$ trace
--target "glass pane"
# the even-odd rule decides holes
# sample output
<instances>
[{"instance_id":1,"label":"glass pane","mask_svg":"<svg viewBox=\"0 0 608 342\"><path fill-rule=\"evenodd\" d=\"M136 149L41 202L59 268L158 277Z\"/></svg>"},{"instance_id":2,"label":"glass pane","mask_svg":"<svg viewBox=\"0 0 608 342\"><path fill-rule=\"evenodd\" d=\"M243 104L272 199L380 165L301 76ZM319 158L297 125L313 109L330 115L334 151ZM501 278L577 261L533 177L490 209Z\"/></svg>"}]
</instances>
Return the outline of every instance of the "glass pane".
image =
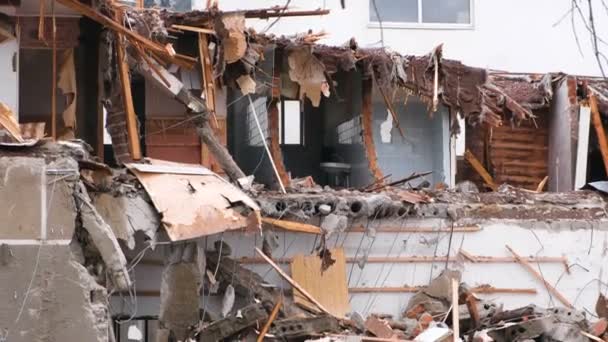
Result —
<instances>
[{"instance_id":1,"label":"glass pane","mask_svg":"<svg viewBox=\"0 0 608 342\"><path fill-rule=\"evenodd\" d=\"M301 144L301 120L300 101L293 101L287 100L283 102L283 107L284 111L283 115L284 137L283 144Z\"/></svg>"},{"instance_id":2,"label":"glass pane","mask_svg":"<svg viewBox=\"0 0 608 342\"><path fill-rule=\"evenodd\" d=\"M418 0L369 0L369 4L370 22L379 22L374 6L374 2L375 2L380 19L383 22L399 22L418 23Z\"/></svg>"},{"instance_id":3,"label":"glass pane","mask_svg":"<svg viewBox=\"0 0 608 342\"><path fill-rule=\"evenodd\" d=\"M263 146L264 138L268 136L268 125L267 116L266 97L259 97L253 101L253 105L255 108L255 112L250 104L247 108L248 132L248 144L251 146ZM260 134L260 130L257 125L255 119L254 113L257 114L258 121L261 129L264 135L263 138Z\"/></svg>"},{"instance_id":4,"label":"glass pane","mask_svg":"<svg viewBox=\"0 0 608 342\"><path fill-rule=\"evenodd\" d=\"M470 0L422 0L422 23L449 23L470 24L471 21L470 16Z\"/></svg>"}]
</instances>

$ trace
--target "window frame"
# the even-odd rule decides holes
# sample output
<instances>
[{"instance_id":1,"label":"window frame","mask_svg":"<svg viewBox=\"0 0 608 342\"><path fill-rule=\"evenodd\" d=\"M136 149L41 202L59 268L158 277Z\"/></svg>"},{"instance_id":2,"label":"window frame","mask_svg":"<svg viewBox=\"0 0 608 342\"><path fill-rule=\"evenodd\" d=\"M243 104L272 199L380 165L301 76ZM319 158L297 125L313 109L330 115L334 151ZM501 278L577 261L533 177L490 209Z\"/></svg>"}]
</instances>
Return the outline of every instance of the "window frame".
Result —
<instances>
[{"instance_id":1,"label":"window frame","mask_svg":"<svg viewBox=\"0 0 608 342\"><path fill-rule=\"evenodd\" d=\"M367 6L368 29L369 28L398 29L432 29L467 30L473 30L475 27L475 0L469 0L470 22L465 24L466 23L426 23L422 22L422 0L418 0L418 22L402 22L386 21L382 20L382 25L377 21L371 21L370 16L370 2L374 0L369 0Z\"/></svg>"},{"instance_id":2,"label":"window frame","mask_svg":"<svg viewBox=\"0 0 608 342\"><path fill-rule=\"evenodd\" d=\"M304 110L302 101L298 99L293 99L281 96L279 104L279 142L281 146L305 146L305 139L304 134L305 130L304 123ZM299 126L300 130L299 137L300 143L285 143L285 101L290 101L299 102L299 118L300 122Z\"/></svg>"}]
</instances>

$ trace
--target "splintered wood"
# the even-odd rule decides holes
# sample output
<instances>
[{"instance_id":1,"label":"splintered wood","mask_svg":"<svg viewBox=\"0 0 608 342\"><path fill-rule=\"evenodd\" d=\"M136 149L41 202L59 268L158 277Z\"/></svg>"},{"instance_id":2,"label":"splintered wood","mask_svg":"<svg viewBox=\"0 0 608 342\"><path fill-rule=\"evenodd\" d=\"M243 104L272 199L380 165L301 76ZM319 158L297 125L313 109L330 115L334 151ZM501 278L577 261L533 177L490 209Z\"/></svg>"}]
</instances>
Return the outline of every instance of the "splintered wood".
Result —
<instances>
[{"instance_id":1,"label":"splintered wood","mask_svg":"<svg viewBox=\"0 0 608 342\"><path fill-rule=\"evenodd\" d=\"M496 191L497 187L492 177L470 150L466 150L465 154L465 158L479 175L481 176L484 181L492 190Z\"/></svg>"},{"instance_id":2,"label":"splintered wood","mask_svg":"<svg viewBox=\"0 0 608 342\"><path fill-rule=\"evenodd\" d=\"M332 257L336 262L323 272L321 270L322 259L315 255L307 256L301 255L295 256L291 264L291 271L293 279L324 306L332 314L337 317L345 317L345 314L350 311L348 295L348 288L346 278L346 263L343 249L334 249L330 251ZM294 302L316 311L316 307L311 303L298 291L294 289Z\"/></svg>"},{"instance_id":3,"label":"splintered wood","mask_svg":"<svg viewBox=\"0 0 608 342\"><path fill-rule=\"evenodd\" d=\"M598 142L599 147L604 165L605 170L608 175L608 140L606 136L605 130L602 123L600 113L598 107L597 99L595 95L589 95L589 102L591 109L591 120L595 130Z\"/></svg>"}]
</instances>

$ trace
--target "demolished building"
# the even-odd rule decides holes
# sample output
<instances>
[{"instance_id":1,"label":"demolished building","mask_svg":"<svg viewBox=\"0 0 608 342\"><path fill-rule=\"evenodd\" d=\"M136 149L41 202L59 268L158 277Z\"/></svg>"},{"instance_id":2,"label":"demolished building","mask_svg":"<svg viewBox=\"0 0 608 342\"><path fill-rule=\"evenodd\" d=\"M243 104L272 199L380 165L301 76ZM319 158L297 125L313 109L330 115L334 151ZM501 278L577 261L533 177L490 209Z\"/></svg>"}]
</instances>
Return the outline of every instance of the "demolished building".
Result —
<instances>
[{"instance_id":1,"label":"demolished building","mask_svg":"<svg viewBox=\"0 0 608 342\"><path fill-rule=\"evenodd\" d=\"M311 32L290 37L259 34L245 27L245 19L321 14L325 11L286 11L282 7L226 13L216 8L182 13L102 2L93 5L72 0L57 0L58 11L72 16L2 17L4 40L19 40L20 87L18 108L3 104L0 114L3 138L0 148L2 215L6 223L0 246L1 288L0 341L177 341L346 339L438 341L451 335L486 341L552 340L571 341L606 338L603 268L607 244L606 206L603 183L590 183L595 190L577 190L590 181L606 179L608 148L603 128L607 100L605 80L559 74L515 74L470 67L442 57L441 45L425 56L405 56L383 49L360 48L354 39L341 48L316 44L323 35ZM461 159L455 154L454 134L464 129L467 151Z\"/></svg>"}]
</instances>

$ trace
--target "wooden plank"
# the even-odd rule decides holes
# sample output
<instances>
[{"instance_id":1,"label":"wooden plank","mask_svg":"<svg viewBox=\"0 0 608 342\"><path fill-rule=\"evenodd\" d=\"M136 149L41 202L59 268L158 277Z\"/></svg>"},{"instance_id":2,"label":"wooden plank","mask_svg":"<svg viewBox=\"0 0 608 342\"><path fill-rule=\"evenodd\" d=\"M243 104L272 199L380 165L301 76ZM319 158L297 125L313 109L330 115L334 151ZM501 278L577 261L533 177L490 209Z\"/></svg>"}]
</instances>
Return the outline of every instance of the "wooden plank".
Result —
<instances>
[{"instance_id":1,"label":"wooden plank","mask_svg":"<svg viewBox=\"0 0 608 342\"><path fill-rule=\"evenodd\" d=\"M272 225L279 228L293 232L315 234L319 235L323 233L322 229L316 226L299 222L285 220L275 219L266 217L262 217L262 222Z\"/></svg>"},{"instance_id":2,"label":"wooden plank","mask_svg":"<svg viewBox=\"0 0 608 342\"><path fill-rule=\"evenodd\" d=\"M455 278L451 278L451 286L452 318L453 342L460 342L459 315L459 281Z\"/></svg>"},{"instance_id":3,"label":"wooden plank","mask_svg":"<svg viewBox=\"0 0 608 342\"><path fill-rule=\"evenodd\" d=\"M146 48L154 51L154 52L166 57L171 57L163 46L133 31L126 28L110 18L102 14L94 9L75 0L56 0L61 4L107 27L123 35L128 38L141 43Z\"/></svg>"},{"instance_id":4,"label":"wooden plank","mask_svg":"<svg viewBox=\"0 0 608 342\"><path fill-rule=\"evenodd\" d=\"M348 287L346 279L346 263L343 249L340 248L331 250L331 256L336 262L324 271L322 271L322 262L321 258L315 255L298 255L294 257L291 266L291 273L294 280L299 284L311 295L316 299L333 315L337 317L345 317L346 313L350 311L348 292ZM294 303L313 309L313 305L297 291L294 291Z\"/></svg>"},{"instance_id":5,"label":"wooden plank","mask_svg":"<svg viewBox=\"0 0 608 342\"><path fill-rule=\"evenodd\" d=\"M140 160L142 157L140 142L137 126L137 119L134 108L129 73L129 67L126 59L127 57L123 38L121 34L117 34L117 41L116 45L117 55L117 61L119 74L119 78L121 85L121 89L124 105L126 118L127 134L129 142L129 151L133 160ZM117 10L116 15L119 21L122 22L123 14L121 10Z\"/></svg>"},{"instance_id":6,"label":"wooden plank","mask_svg":"<svg viewBox=\"0 0 608 342\"><path fill-rule=\"evenodd\" d=\"M591 110L591 120L595 130L598 139L598 143L604 165L605 171L608 175L608 139L607 141L605 130L602 123L598 105L597 99L595 95L591 94L589 97L589 102Z\"/></svg>"},{"instance_id":7,"label":"wooden plank","mask_svg":"<svg viewBox=\"0 0 608 342\"><path fill-rule=\"evenodd\" d=\"M262 342L272 323L275 319L277 316L279 312L279 310L283 302L283 297L279 295L279 298L277 302L273 308L267 321L260 332L257 339L256 338L256 342Z\"/></svg>"},{"instance_id":8,"label":"wooden plank","mask_svg":"<svg viewBox=\"0 0 608 342\"><path fill-rule=\"evenodd\" d=\"M57 123L56 102L57 80L57 39L56 18L54 12L54 0L52 3L52 69L52 76L51 99L51 135L53 140L56 140L57 136Z\"/></svg>"},{"instance_id":9,"label":"wooden plank","mask_svg":"<svg viewBox=\"0 0 608 342\"><path fill-rule=\"evenodd\" d=\"M178 30L194 32L204 34L210 34L215 35L216 33L214 30L210 29L197 27L184 25L179 25L175 24L171 26L171 27Z\"/></svg>"},{"instance_id":10,"label":"wooden plank","mask_svg":"<svg viewBox=\"0 0 608 342\"><path fill-rule=\"evenodd\" d=\"M547 281L544 278L536 269L533 268L529 262L517 254L509 245L505 245L509 251L525 269L529 271L533 276L543 283L549 292L560 300L563 304L569 308L574 308L574 306L556 289Z\"/></svg>"},{"instance_id":11,"label":"wooden plank","mask_svg":"<svg viewBox=\"0 0 608 342\"><path fill-rule=\"evenodd\" d=\"M498 189L492 177L479 161L472 153L468 148L465 153L465 158L470 164L473 168L482 178L487 185L495 191Z\"/></svg>"},{"instance_id":12,"label":"wooden plank","mask_svg":"<svg viewBox=\"0 0 608 342\"><path fill-rule=\"evenodd\" d=\"M296 289L307 299L314 304L323 312L331 315L330 311L329 311L294 280L288 275L275 263L258 248L256 246L255 250L267 263L271 265L280 276L287 281L290 285Z\"/></svg>"}]
</instances>

